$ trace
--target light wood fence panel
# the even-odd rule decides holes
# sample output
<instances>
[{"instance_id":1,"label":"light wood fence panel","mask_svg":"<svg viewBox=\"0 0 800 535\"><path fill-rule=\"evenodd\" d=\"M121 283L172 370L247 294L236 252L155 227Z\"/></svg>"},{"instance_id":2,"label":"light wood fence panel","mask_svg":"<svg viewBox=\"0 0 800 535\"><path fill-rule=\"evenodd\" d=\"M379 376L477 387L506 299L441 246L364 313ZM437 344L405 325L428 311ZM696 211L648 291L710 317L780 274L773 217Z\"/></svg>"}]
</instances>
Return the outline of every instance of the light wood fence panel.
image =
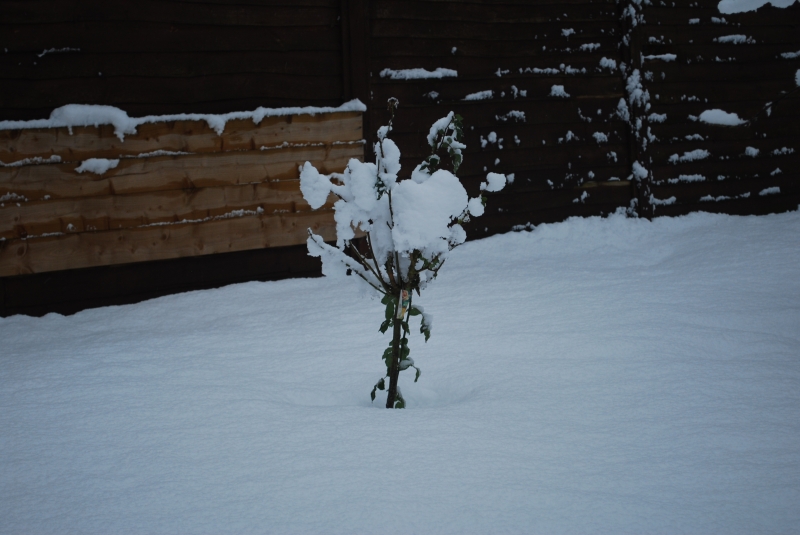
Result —
<instances>
[{"instance_id":1,"label":"light wood fence panel","mask_svg":"<svg viewBox=\"0 0 800 535\"><path fill-rule=\"evenodd\" d=\"M118 139L112 126L65 128L0 131L0 230L0 277L176 258L303 244L309 227L329 241L335 238L332 204L312 212L299 191L299 167L308 160L325 173L342 172L351 158L364 158L360 112L337 112L324 114L266 117L257 125L251 120L229 120L219 135L204 121L177 121L140 124L135 134ZM101 174L77 171L81 162L93 157L119 160L116 166ZM57 163L37 163L56 156Z\"/></svg>"}]
</instances>

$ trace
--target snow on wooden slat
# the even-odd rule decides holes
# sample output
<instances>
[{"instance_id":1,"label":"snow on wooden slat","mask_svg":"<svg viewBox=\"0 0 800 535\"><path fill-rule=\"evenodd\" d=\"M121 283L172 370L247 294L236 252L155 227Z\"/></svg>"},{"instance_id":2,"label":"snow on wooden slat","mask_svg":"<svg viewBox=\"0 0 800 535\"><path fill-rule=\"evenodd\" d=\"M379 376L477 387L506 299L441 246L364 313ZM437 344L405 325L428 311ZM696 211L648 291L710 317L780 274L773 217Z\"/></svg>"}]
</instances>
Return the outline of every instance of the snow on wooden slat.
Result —
<instances>
[{"instance_id":1,"label":"snow on wooden slat","mask_svg":"<svg viewBox=\"0 0 800 535\"><path fill-rule=\"evenodd\" d=\"M182 121L146 123L138 126L136 134L126 135L122 141L114 133L114 126L102 125L98 127L73 127L71 135L68 128L12 130L0 130L0 161L10 163L28 158L58 156L64 161L81 161L90 157L101 158L112 158L122 156L133 156L158 150L204 153L237 150L247 150L278 146L284 143L295 145L357 141L362 139L361 114L357 112L343 112L332 114L300 115L266 117L256 126L251 119L229 120L222 135L218 135L205 121Z\"/></svg>"}]
</instances>

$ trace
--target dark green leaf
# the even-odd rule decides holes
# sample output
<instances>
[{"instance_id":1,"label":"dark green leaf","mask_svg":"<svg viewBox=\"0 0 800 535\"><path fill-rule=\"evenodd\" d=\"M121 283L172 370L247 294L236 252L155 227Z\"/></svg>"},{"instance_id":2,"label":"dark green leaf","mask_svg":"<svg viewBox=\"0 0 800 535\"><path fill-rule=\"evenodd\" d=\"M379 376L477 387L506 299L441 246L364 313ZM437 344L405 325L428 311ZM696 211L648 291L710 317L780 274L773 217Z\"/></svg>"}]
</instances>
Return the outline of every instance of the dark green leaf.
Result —
<instances>
[{"instance_id":1,"label":"dark green leaf","mask_svg":"<svg viewBox=\"0 0 800 535\"><path fill-rule=\"evenodd\" d=\"M420 333L424 334L425 338L425 342L427 342L430 337L430 329L427 325L423 323L420 328Z\"/></svg>"}]
</instances>

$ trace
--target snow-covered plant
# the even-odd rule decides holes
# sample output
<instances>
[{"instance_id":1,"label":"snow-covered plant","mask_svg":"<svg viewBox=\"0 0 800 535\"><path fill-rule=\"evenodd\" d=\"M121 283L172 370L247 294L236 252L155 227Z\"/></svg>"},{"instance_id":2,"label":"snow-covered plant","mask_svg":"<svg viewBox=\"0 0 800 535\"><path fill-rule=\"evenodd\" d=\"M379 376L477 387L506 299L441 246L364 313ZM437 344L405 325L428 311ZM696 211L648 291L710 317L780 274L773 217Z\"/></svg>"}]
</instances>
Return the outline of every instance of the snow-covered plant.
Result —
<instances>
[{"instance_id":1,"label":"snow-covered plant","mask_svg":"<svg viewBox=\"0 0 800 535\"><path fill-rule=\"evenodd\" d=\"M381 303L385 305L385 318L379 328L382 333L392 328L392 341L382 355L387 372L372 389L371 397L374 402L376 391L388 388L386 408L404 408L405 402L397 384L400 371L412 368L416 369L415 382L419 379L420 370L409 356L408 338L410 331L409 321L412 316L421 316L420 331L428 341L433 319L421 306L411 304L413 293L417 294L436 278L450 251L465 241L467 235L461 224L483 214L486 200L483 195L470 199L455 174L462 161L462 118L452 112L434 123L426 137L432 153L412 171L409 179L399 180L400 150L389 137L398 101L389 99L390 122L378 130L378 142L374 144L375 163L364 163L352 158L343 174L323 175L307 161L301 168L300 185L303 196L313 209L322 207L332 192L338 199L334 205L337 236L336 246L329 245L309 229L308 248L310 256L321 257L323 274L329 277L354 276L368 292L382 297ZM507 179L501 174L489 173L480 191L494 192L504 188ZM354 243L357 233L365 238L361 249ZM445 159L449 160L452 172L442 168Z\"/></svg>"}]
</instances>

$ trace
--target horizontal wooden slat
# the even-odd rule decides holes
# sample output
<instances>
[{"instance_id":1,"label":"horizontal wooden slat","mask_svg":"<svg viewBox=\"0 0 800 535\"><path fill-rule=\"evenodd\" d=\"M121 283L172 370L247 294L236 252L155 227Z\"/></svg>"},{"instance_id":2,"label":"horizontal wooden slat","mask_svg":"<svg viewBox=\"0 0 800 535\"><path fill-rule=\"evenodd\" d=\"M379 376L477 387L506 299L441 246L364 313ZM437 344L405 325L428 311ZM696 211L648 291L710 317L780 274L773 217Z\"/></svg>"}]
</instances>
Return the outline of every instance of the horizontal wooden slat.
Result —
<instances>
[{"instance_id":1,"label":"horizontal wooden slat","mask_svg":"<svg viewBox=\"0 0 800 535\"><path fill-rule=\"evenodd\" d=\"M270 247L277 247L301 244L306 241L308 227L328 241L335 239L335 224L332 211L320 211L312 213L260 215L218 220L197 224L178 224L99 232L91 232L26 240L11 240L0 242L0 277L115 264L161 260Z\"/></svg>"},{"instance_id":2,"label":"horizontal wooden slat","mask_svg":"<svg viewBox=\"0 0 800 535\"><path fill-rule=\"evenodd\" d=\"M458 71L458 80L472 80L480 78L497 81L506 81L510 78L523 79L553 78L560 75L536 75L524 70L534 68L559 70L562 65L579 70L586 69L586 74L572 75L560 74L572 78L581 78L589 76L605 77L598 67L602 57L616 54L616 44L613 50L602 51L598 49L591 53L581 51L565 52L559 55L551 54L553 57L538 61L533 60L529 57L452 57L396 56L372 58L372 71L379 74L384 68L395 69L422 68L432 70L442 67ZM382 77L375 82L399 84L432 83L434 79L416 82L412 81L394 80ZM436 81L448 83L456 81L455 77ZM503 77L496 76L499 69Z\"/></svg>"},{"instance_id":3,"label":"horizontal wooden slat","mask_svg":"<svg viewBox=\"0 0 800 535\"><path fill-rule=\"evenodd\" d=\"M702 197L710 196L716 198L721 196L748 198L747 193L752 198L758 197L760 192L768 188L779 187L784 194L791 193L800 194L800 174L791 171L784 173L771 176L767 173L757 177L752 176L739 179L726 179L721 181L714 178L710 180L695 182L683 182L675 184L664 183L660 184L655 184L651 187L656 198L665 199L675 195L677 202L717 202L715 201L698 201Z\"/></svg>"},{"instance_id":4,"label":"horizontal wooden slat","mask_svg":"<svg viewBox=\"0 0 800 535\"><path fill-rule=\"evenodd\" d=\"M298 76L306 80L310 72L316 75L341 77L341 53L336 51L268 51L205 52L201 53L185 52L180 53L165 50L160 52L92 53L81 51L71 51L47 54L42 56L25 52L0 54L0 80L20 80L60 80L89 78L98 83L100 72L104 78L123 77L139 77L142 81L160 78L193 78L218 75L237 76L263 73Z\"/></svg>"},{"instance_id":5,"label":"horizontal wooden slat","mask_svg":"<svg viewBox=\"0 0 800 535\"><path fill-rule=\"evenodd\" d=\"M172 223L184 221L197 222L212 218L226 217L238 211L261 212L266 214L307 212L312 211L299 190L299 179L237 186L202 188L194 190L174 190L149 193L55 200L26 203L4 203L6 208L0 208L0 238L13 239L57 233L67 233L135 227L164 223Z\"/></svg>"},{"instance_id":6,"label":"horizontal wooden slat","mask_svg":"<svg viewBox=\"0 0 800 535\"><path fill-rule=\"evenodd\" d=\"M341 78L336 76L319 76L312 72L305 76L263 73L228 75L207 75L183 78L168 77L144 79L136 76L104 77L99 73L90 78L66 78L60 80L58 91L53 91L53 80L16 80L12 83L0 83L0 102L13 102L16 107L26 108L44 104L54 108L73 103L104 104L129 109L129 104L157 102L193 109L193 103L227 99L234 95L240 98L262 98L261 102L288 94L303 100L340 97L342 93Z\"/></svg>"},{"instance_id":7,"label":"horizontal wooden slat","mask_svg":"<svg viewBox=\"0 0 800 535\"><path fill-rule=\"evenodd\" d=\"M664 181L677 178L681 175L690 175L697 174L705 176L708 180L715 180L719 176L731 178L752 176L757 175L763 178L768 176L779 167L784 173L791 172L796 169L800 158L797 151L792 154L784 156L772 156L768 154L763 154L756 158L745 156L736 157L720 160L717 156L673 165L663 161L655 162L648 167L653 173L655 181Z\"/></svg>"},{"instance_id":8,"label":"horizontal wooden slat","mask_svg":"<svg viewBox=\"0 0 800 535\"><path fill-rule=\"evenodd\" d=\"M598 35L587 36L577 35L571 36L569 41L559 39L557 45L548 39L544 39L543 34L522 40L494 41L484 41L467 37L460 38L440 39L433 37L421 37L409 40L401 36L393 36L375 35L371 41L373 45L372 58L378 58L417 56L421 57L427 55L443 58L495 58L499 60L505 58L528 58L532 67L541 66L532 62L551 61L556 64L563 62L568 63L571 56L579 51L582 44L595 43L602 45L598 50L613 58L618 52L619 35L613 26L604 28L605 32ZM456 47L456 54L452 53L452 47ZM568 47L570 52L564 52Z\"/></svg>"},{"instance_id":9,"label":"horizontal wooden slat","mask_svg":"<svg viewBox=\"0 0 800 535\"><path fill-rule=\"evenodd\" d=\"M714 159L727 158L737 159L742 158L753 160L753 158L744 155L746 147L751 147L760 151L758 160L762 159L773 151L788 146L799 144L796 137L783 138L775 136L765 138L753 136L748 139L733 140L729 139L716 140L713 136L709 136L704 140L683 140L673 143L653 143L648 146L647 153L653 160L658 162L665 161L674 154L680 154L700 148L709 151Z\"/></svg>"},{"instance_id":10,"label":"horizontal wooden slat","mask_svg":"<svg viewBox=\"0 0 800 535\"><path fill-rule=\"evenodd\" d=\"M764 132L768 132L770 137L782 138L787 137L795 138L800 137L800 123L796 117L784 114L792 104L784 101L775 105L775 112L768 116L764 113L760 115L756 121L747 125L732 127L717 125L711 125L697 121L688 120L688 114L698 115L702 111L694 110L688 113L685 109L677 114L669 113L667 119L664 123L647 123L654 134L663 142L682 142L686 136L700 135L705 139L734 141L762 137ZM704 110L712 107L705 105ZM658 110L665 111L665 107Z\"/></svg>"},{"instance_id":11,"label":"horizontal wooden slat","mask_svg":"<svg viewBox=\"0 0 800 535\"><path fill-rule=\"evenodd\" d=\"M740 13L726 14L720 13L717 0L686 6L673 6L671 1L665 5L661 5L657 2L653 2L646 10L647 27L670 25L696 27L695 23L689 26L688 21L696 18L700 19L699 25L718 27L736 28L738 24L747 25L789 25L796 24L796 18L800 8L794 4L786 8L777 8L768 3L757 10ZM718 19L718 23L712 22L712 17ZM695 3L690 0L682 0L684 2Z\"/></svg>"},{"instance_id":12,"label":"horizontal wooden slat","mask_svg":"<svg viewBox=\"0 0 800 535\"><path fill-rule=\"evenodd\" d=\"M174 52L188 51L199 52L241 51L252 50L340 50L341 29L336 25L274 27L268 30L257 26L238 26L183 24L177 21L159 23L130 21L78 21L24 25L0 24L0 35L6 36L9 50L13 52L27 51L37 53L52 48L79 48L85 52L155 52L167 50Z\"/></svg>"},{"instance_id":13,"label":"horizontal wooden slat","mask_svg":"<svg viewBox=\"0 0 800 535\"><path fill-rule=\"evenodd\" d=\"M0 195L12 194L32 200L40 200L108 195L248 184L276 180L296 179L298 175L298 166L309 160L325 172L341 171L351 158L363 158L363 148L359 143L316 147L293 147L260 151L238 151L219 153L122 159L116 168L108 170L103 176L77 174L75 164L49 164L0 168Z\"/></svg>"},{"instance_id":14,"label":"horizontal wooden slat","mask_svg":"<svg viewBox=\"0 0 800 535\"><path fill-rule=\"evenodd\" d=\"M642 26L645 35L662 36L668 41L672 40L672 44L713 44L717 38L730 35L745 35L753 39L753 44L718 43L723 47L727 47L733 54L738 48L768 44L791 44L796 43L797 22L793 21L787 25L776 25L772 24L764 25L743 24L742 26L706 24L689 25L687 20L687 24L679 26L669 26L665 25L655 26ZM647 37L643 41L647 41Z\"/></svg>"},{"instance_id":15,"label":"horizontal wooden slat","mask_svg":"<svg viewBox=\"0 0 800 535\"><path fill-rule=\"evenodd\" d=\"M763 80L780 81L792 80L796 69L789 62L765 61L769 56L759 55L760 61L747 63L741 62L721 62L709 61L701 63L694 62L690 65L683 62L654 62L646 61L642 70L645 72L652 71L655 77L654 81L655 85L659 85L666 81L671 83L692 81L699 83L705 83L710 79L718 82L723 81L739 83Z\"/></svg>"},{"instance_id":16,"label":"horizontal wooden slat","mask_svg":"<svg viewBox=\"0 0 800 535\"><path fill-rule=\"evenodd\" d=\"M90 158L116 158L120 156L133 156L158 150L193 152L199 153L257 149L263 146L275 146L284 143L297 144L357 141L363 137L361 113L356 112L342 112L330 114L265 117L257 126L249 119L228 121L221 136L211 129L205 121L184 121L147 123L139 126L135 135L126 135L122 141L114 134L114 126L102 125L98 127L74 127L71 135L68 128L12 130L0 130L0 161L10 163L28 158L58 156L64 161L80 161Z\"/></svg>"},{"instance_id":17,"label":"horizontal wooden slat","mask_svg":"<svg viewBox=\"0 0 800 535\"><path fill-rule=\"evenodd\" d=\"M792 51L793 44L782 43L778 44L763 43L736 45L715 43L680 43L650 44L646 42L649 37L645 37L642 47L642 55L657 55L670 53L676 55L673 65L679 66L696 65L712 65L718 63L727 64L739 62L749 64L767 61L790 65L789 61L781 57L781 53ZM645 66L665 66L669 64L656 60L645 60Z\"/></svg>"},{"instance_id":18,"label":"horizontal wooden slat","mask_svg":"<svg viewBox=\"0 0 800 535\"><path fill-rule=\"evenodd\" d=\"M537 4L532 2L524 4L495 3L490 10L485 5L475 4L397 0L384 0L377 4L374 10L374 18L392 21L405 20L425 21L426 25L433 21L447 23L455 20L459 21L499 23L569 23L575 21L598 21L606 20L615 24L617 19L615 5L599 3L589 5L585 3L567 4L556 3L548 4Z\"/></svg>"},{"instance_id":19,"label":"horizontal wooden slat","mask_svg":"<svg viewBox=\"0 0 800 535\"><path fill-rule=\"evenodd\" d=\"M45 1L5 0L4 5L4 18L7 23L23 24L71 21L102 21L171 22L178 21L182 24L211 24L241 26L281 27L288 26L331 25L336 24L339 7L332 2L325 6L305 6L301 3L280 6L273 3L257 5L237 5L184 3L149 0L117 0L110 2L103 0L51 0Z\"/></svg>"},{"instance_id":20,"label":"horizontal wooden slat","mask_svg":"<svg viewBox=\"0 0 800 535\"><path fill-rule=\"evenodd\" d=\"M312 98L299 98L290 94L284 93L276 95L239 98L234 92L222 99L197 101L191 104L187 104L179 102L149 102L145 101L127 102L115 102L109 103L125 110L132 117L152 115L168 115L185 113L224 114L234 110L251 110L261 106L273 108L314 106L319 107L335 107L341 104L342 100L341 96L320 98L320 94ZM53 106L43 106L41 102L32 103L28 106L22 107L18 106L8 107L14 104L0 100L0 116L7 120L36 120L48 117L53 110ZM94 102L93 104L110 104L107 102ZM91 103L83 99L82 103Z\"/></svg>"},{"instance_id":21,"label":"horizontal wooden slat","mask_svg":"<svg viewBox=\"0 0 800 535\"><path fill-rule=\"evenodd\" d=\"M449 24L443 23L421 25L418 21L408 20L395 20L389 21L378 19L372 21L371 32L373 36L384 36L416 38L452 39L467 38L486 41L501 40L528 40L532 34L541 38L559 36L565 46L572 40L572 36L562 36L561 31L565 29L573 29L577 38L603 37L604 33L600 31L604 27L593 22L581 21L557 21L540 24L532 23L517 23L494 24L490 22L469 22L453 21Z\"/></svg>"}]
</instances>

